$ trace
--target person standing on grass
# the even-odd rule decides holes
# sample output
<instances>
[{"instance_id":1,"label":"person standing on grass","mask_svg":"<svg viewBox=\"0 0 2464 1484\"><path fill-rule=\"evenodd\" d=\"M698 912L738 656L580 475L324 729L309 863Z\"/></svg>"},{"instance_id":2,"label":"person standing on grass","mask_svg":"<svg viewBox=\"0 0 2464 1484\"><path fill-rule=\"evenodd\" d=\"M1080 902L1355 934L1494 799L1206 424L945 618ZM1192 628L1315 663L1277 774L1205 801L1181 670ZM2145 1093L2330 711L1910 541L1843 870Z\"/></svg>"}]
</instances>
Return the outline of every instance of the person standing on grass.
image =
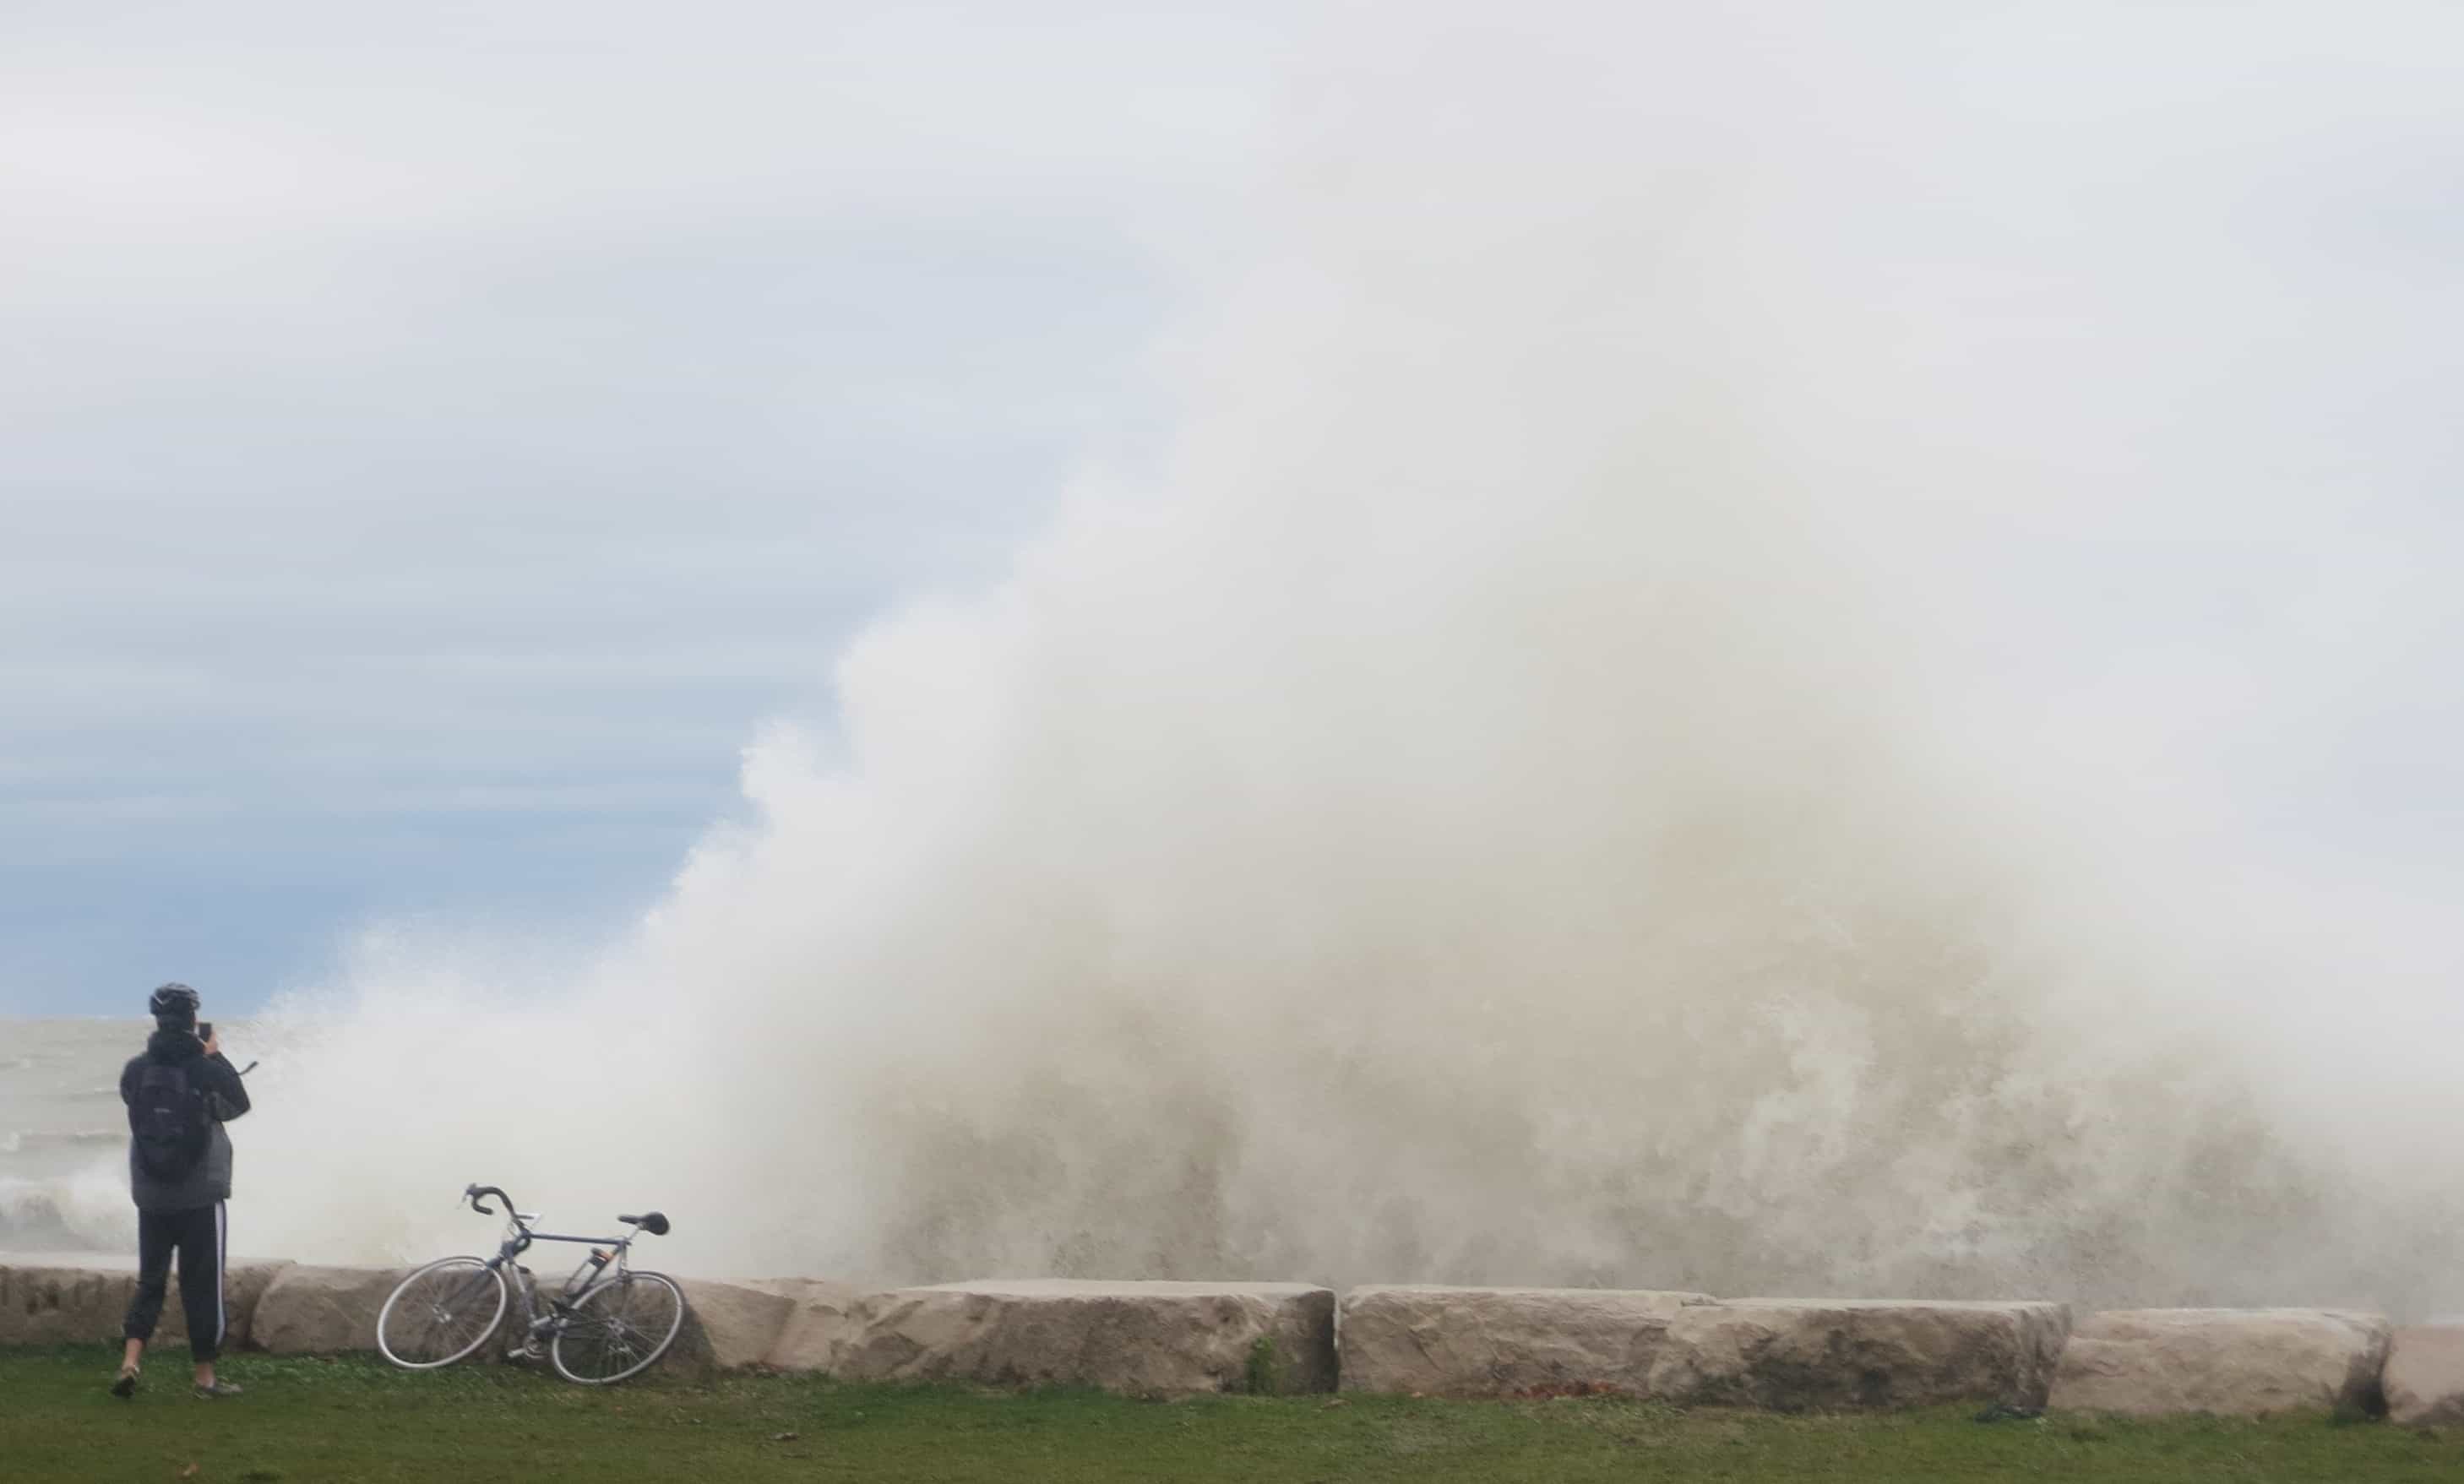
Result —
<instances>
[{"instance_id":1,"label":"person standing on grass","mask_svg":"<svg viewBox=\"0 0 2464 1484\"><path fill-rule=\"evenodd\" d=\"M148 1003L157 1024L143 1053L126 1063L119 1084L131 1127L131 1193L139 1211L140 1277L123 1324L124 1351L112 1394L127 1399L136 1389L143 1348L152 1337L163 1307L171 1262L175 1252L199 1398L235 1396L242 1387L217 1379L214 1366L225 1333L226 1204L231 1191L233 1157L224 1124L250 1111L250 1101L241 1078L222 1056L210 1025L199 1030L200 995L186 985L171 983L155 990Z\"/></svg>"}]
</instances>

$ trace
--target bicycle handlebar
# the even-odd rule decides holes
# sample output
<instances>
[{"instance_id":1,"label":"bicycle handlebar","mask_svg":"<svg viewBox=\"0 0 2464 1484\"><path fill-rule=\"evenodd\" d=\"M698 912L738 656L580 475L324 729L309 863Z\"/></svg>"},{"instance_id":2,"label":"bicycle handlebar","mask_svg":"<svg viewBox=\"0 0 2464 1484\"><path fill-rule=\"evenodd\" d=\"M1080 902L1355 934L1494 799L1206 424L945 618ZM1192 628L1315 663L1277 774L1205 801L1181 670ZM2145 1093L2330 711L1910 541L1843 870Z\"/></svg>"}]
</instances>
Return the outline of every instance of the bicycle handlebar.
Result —
<instances>
[{"instance_id":1,"label":"bicycle handlebar","mask_svg":"<svg viewBox=\"0 0 2464 1484\"><path fill-rule=\"evenodd\" d=\"M515 1208L510 1196L499 1187L472 1185L467 1187L463 1197L471 1202L475 1211L482 1214L497 1214L495 1211L485 1204L486 1197L493 1195L502 1202L507 1214L512 1215Z\"/></svg>"}]
</instances>

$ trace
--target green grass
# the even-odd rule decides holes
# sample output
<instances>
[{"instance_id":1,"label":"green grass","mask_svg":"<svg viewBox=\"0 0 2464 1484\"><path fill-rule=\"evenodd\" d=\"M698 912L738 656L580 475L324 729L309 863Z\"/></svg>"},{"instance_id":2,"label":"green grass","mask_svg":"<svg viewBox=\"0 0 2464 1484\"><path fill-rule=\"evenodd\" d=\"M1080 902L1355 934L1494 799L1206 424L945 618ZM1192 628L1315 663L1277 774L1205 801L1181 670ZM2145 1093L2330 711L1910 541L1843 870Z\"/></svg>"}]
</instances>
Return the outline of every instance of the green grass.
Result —
<instances>
[{"instance_id":1,"label":"green grass","mask_svg":"<svg viewBox=\"0 0 2464 1484\"><path fill-rule=\"evenodd\" d=\"M705 1385L666 1382L595 1390L500 1366L413 1375L373 1362L236 1356L223 1369L250 1394L220 1403L190 1397L184 1353L157 1355L134 1402L108 1397L112 1351L83 1348L0 1352L0 1477L8 1480L426 1481L646 1480L691 1484L738 1480L1152 1480L1747 1479L2446 1480L2464 1478L2464 1437L2324 1420L1973 1423L1967 1408L1873 1416L1780 1416L1702 1411L1603 1399L1499 1403L1366 1398L1226 1396L1148 1403L1072 1390L1012 1394L963 1387L852 1386L802 1377L729 1376Z\"/></svg>"}]
</instances>

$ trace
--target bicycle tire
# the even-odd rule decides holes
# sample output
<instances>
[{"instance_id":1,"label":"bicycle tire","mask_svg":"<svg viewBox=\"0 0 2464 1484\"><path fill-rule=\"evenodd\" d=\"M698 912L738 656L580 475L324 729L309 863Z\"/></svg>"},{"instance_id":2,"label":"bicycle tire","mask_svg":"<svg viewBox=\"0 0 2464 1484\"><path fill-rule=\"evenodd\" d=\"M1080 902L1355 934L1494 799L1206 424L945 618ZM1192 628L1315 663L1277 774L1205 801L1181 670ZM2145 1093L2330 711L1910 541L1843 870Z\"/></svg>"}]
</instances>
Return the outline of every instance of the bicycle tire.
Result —
<instances>
[{"instance_id":1,"label":"bicycle tire","mask_svg":"<svg viewBox=\"0 0 2464 1484\"><path fill-rule=\"evenodd\" d=\"M377 1333L379 1350L395 1365L413 1370L442 1368L480 1349L496 1331L508 1305L507 1286L503 1274L479 1257L464 1255L439 1259L408 1273L388 1296L378 1317ZM431 1318L423 1330L412 1322L413 1307L421 1298L406 1299L455 1269L470 1269L468 1283L447 1286L437 1298L428 1299ZM449 1312L475 1314L484 1308L487 1320L467 1341L435 1338L449 1320Z\"/></svg>"},{"instance_id":2,"label":"bicycle tire","mask_svg":"<svg viewBox=\"0 0 2464 1484\"><path fill-rule=\"evenodd\" d=\"M686 1305L683 1292L673 1279L660 1273L636 1271L585 1292L550 1343L550 1360L561 1377L580 1385L610 1385L648 1369L666 1353L682 1328ZM637 1296L649 1307L635 1313ZM622 1362L620 1368L606 1370L605 1365ZM603 1364L588 1364L605 1356Z\"/></svg>"}]
</instances>

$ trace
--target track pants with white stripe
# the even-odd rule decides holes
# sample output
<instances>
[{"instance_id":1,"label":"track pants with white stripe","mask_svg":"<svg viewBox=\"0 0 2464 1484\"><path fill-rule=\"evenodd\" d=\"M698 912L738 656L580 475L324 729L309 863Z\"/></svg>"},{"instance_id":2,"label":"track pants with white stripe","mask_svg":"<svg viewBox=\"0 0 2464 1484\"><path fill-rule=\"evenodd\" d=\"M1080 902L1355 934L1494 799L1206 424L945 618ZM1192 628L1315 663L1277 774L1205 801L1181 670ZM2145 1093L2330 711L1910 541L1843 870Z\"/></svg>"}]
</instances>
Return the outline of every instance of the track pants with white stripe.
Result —
<instances>
[{"instance_id":1,"label":"track pants with white stripe","mask_svg":"<svg viewBox=\"0 0 2464 1484\"><path fill-rule=\"evenodd\" d=\"M140 1211L140 1275L123 1327L123 1338L151 1341L164 1304L173 1254L177 1253L180 1289L192 1358L200 1364L216 1360L225 1332L225 1204L217 1204L176 1211Z\"/></svg>"}]
</instances>

